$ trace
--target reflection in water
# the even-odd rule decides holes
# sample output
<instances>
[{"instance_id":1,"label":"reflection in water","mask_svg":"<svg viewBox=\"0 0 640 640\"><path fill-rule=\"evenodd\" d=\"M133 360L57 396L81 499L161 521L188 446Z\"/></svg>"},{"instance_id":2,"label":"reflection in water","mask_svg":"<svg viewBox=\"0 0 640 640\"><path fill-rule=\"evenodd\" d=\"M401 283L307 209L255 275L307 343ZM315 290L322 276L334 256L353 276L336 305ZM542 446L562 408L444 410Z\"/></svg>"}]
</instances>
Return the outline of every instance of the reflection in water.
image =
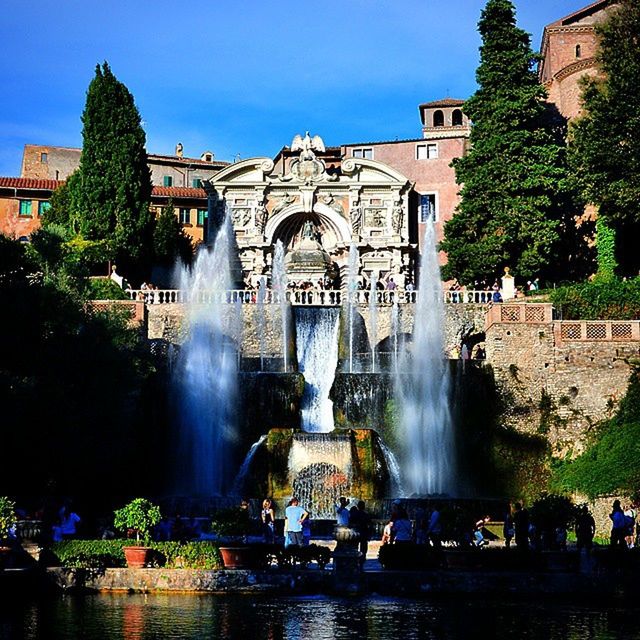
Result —
<instances>
[{"instance_id":1,"label":"reflection in water","mask_svg":"<svg viewBox=\"0 0 640 640\"><path fill-rule=\"evenodd\" d=\"M618 640L638 637L637 621L640 610L636 607L582 606L555 603L505 602L494 600L420 600L372 597L357 599L318 597L283 598L198 595L117 595L62 597L27 603L0 604L0 638L51 639L123 639L127 640L231 638L254 639L319 640L330 639L347 640L367 638L385 639L442 638L449 640L465 639L479 632L496 640L515 638L519 640L564 640L571 637L586 640Z\"/></svg>"}]
</instances>

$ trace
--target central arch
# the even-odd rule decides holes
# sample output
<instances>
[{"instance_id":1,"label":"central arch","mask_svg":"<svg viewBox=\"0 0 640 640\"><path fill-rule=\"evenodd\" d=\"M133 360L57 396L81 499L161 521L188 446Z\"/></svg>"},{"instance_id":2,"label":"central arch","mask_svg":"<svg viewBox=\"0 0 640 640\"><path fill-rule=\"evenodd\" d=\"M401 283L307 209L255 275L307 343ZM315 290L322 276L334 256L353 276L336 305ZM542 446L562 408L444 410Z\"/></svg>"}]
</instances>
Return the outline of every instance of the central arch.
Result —
<instances>
[{"instance_id":1,"label":"central arch","mask_svg":"<svg viewBox=\"0 0 640 640\"><path fill-rule=\"evenodd\" d=\"M317 227L322 237L322 245L325 251L330 252L338 246L349 246L352 237L349 223L345 218L328 206L322 203L315 203L312 213L305 213L301 204L293 204L269 219L265 229L265 236L268 243L272 245L278 240L282 241L285 247L290 247L293 239L300 234L302 226L307 219L311 219Z\"/></svg>"}]
</instances>

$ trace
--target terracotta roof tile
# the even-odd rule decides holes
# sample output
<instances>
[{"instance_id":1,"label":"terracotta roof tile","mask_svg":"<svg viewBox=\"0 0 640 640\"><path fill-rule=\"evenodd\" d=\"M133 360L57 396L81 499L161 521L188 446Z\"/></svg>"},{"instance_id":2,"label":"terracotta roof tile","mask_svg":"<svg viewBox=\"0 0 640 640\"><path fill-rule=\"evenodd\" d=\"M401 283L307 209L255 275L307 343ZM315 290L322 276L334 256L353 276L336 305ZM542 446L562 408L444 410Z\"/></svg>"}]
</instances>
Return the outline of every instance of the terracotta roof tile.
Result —
<instances>
[{"instance_id":1,"label":"terracotta roof tile","mask_svg":"<svg viewBox=\"0 0 640 640\"><path fill-rule=\"evenodd\" d=\"M442 107L462 106L465 102L464 100L447 97L447 98L425 103L419 105L420 108L427 107L425 108Z\"/></svg>"},{"instance_id":2,"label":"terracotta roof tile","mask_svg":"<svg viewBox=\"0 0 640 640\"><path fill-rule=\"evenodd\" d=\"M52 191L64 182L59 180L13 177L0 177L0 187L16 188L21 189L35 189L48 190Z\"/></svg>"},{"instance_id":3,"label":"terracotta roof tile","mask_svg":"<svg viewBox=\"0 0 640 640\"><path fill-rule=\"evenodd\" d=\"M556 21L546 26L545 28L564 26L581 18L584 16L601 9L611 4L611 0L598 0Z\"/></svg>"},{"instance_id":4,"label":"terracotta roof tile","mask_svg":"<svg viewBox=\"0 0 640 640\"><path fill-rule=\"evenodd\" d=\"M207 198L207 194L205 190L201 188L175 187L153 186L152 193L153 196L165 197L172 198L170 197L181 198L193 198L202 199Z\"/></svg>"},{"instance_id":5,"label":"terracotta roof tile","mask_svg":"<svg viewBox=\"0 0 640 640\"><path fill-rule=\"evenodd\" d=\"M218 160L207 161L200 158L194 158L180 157L173 155L148 154L148 160L158 160L170 162L176 164L187 164L191 165L194 164L201 165L205 167L214 168L222 166L226 166L230 164L229 162Z\"/></svg>"}]
</instances>

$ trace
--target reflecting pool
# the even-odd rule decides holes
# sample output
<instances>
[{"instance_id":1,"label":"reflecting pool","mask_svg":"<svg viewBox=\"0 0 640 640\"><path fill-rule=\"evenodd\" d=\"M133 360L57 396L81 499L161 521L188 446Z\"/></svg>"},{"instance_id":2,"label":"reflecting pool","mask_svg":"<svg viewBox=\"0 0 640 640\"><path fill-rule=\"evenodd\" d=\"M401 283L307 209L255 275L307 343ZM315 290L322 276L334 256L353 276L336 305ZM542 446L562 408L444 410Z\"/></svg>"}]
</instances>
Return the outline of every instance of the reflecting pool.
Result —
<instances>
[{"instance_id":1,"label":"reflecting pool","mask_svg":"<svg viewBox=\"0 0 640 640\"><path fill-rule=\"evenodd\" d=\"M555 602L533 603L522 600L503 602L497 600L471 599L424 600L374 597L343 599L323 596L291 598L280 597L187 595L118 595L70 596L30 601L3 602L0 606L0 638L49 639L103 639L123 638L128 640L225 638L310 640L367 638L405 640L416 638L457 640L469 637L518 640L536 639L553 640L599 640L640 638L638 626L640 607L569 604Z\"/></svg>"}]
</instances>

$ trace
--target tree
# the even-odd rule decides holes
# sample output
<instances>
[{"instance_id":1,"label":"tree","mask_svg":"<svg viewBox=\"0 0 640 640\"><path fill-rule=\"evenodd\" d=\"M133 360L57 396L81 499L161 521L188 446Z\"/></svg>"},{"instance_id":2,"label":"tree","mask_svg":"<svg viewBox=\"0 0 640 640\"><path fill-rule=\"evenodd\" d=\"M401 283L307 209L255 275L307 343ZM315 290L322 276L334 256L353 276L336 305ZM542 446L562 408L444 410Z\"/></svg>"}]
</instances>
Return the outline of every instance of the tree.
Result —
<instances>
[{"instance_id":1,"label":"tree","mask_svg":"<svg viewBox=\"0 0 640 640\"><path fill-rule=\"evenodd\" d=\"M600 73L583 81L583 101L584 115L575 121L570 128L570 159L574 175L586 200L598 206L598 239L599 266L615 266L615 258L612 254L612 232L616 234L616 253L624 271L636 274L640 265L636 243L637 233L640 227L640 4L631 0L623 0L603 24L596 26L599 43L596 59Z\"/></svg>"},{"instance_id":2,"label":"tree","mask_svg":"<svg viewBox=\"0 0 640 640\"><path fill-rule=\"evenodd\" d=\"M473 122L470 138L471 148L467 155L454 161L457 181L461 186L461 200L454 217L445 224L445 238L440 247L449 255L444 274L468 283L477 280L494 280L508 265L514 274L526 278L556 276L563 233L574 223L563 215L573 210L568 188L565 146L546 125L545 90L539 83L533 67L537 59L530 46L530 36L516 26L514 5L508 0L489 0L478 24L482 38L481 59L476 75L479 87L475 94L464 104L464 110Z\"/></svg>"},{"instance_id":3,"label":"tree","mask_svg":"<svg viewBox=\"0 0 640 640\"><path fill-rule=\"evenodd\" d=\"M173 201L170 199L167 204L162 209L157 219L153 235L153 242L155 261L162 266L172 266L179 257L185 263L189 263L193 252L191 241L185 233L175 213Z\"/></svg>"},{"instance_id":4,"label":"tree","mask_svg":"<svg viewBox=\"0 0 640 640\"><path fill-rule=\"evenodd\" d=\"M145 147L146 138L133 97L124 84L118 81L106 62L101 66L97 65L94 78L88 88L86 104L82 117L83 127L83 145L79 168L70 183L71 225L87 240L109 240L112 257L127 269L145 267L150 257L153 226L153 217L149 209L152 188Z\"/></svg>"}]
</instances>

